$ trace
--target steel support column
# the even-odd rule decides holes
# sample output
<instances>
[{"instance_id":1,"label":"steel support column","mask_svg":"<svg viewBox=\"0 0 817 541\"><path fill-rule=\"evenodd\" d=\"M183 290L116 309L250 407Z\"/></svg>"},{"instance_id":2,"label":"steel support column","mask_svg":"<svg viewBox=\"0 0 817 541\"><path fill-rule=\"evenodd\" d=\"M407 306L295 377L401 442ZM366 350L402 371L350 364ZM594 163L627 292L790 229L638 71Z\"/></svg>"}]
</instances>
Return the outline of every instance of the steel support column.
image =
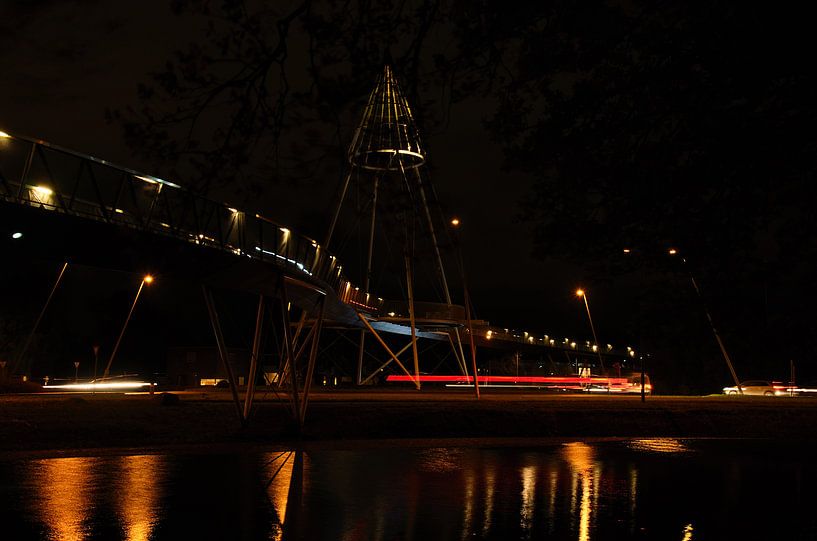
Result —
<instances>
[{"instance_id":1,"label":"steel support column","mask_svg":"<svg viewBox=\"0 0 817 541\"><path fill-rule=\"evenodd\" d=\"M68 262L64 262L52 289L31 331L27 337L25 342L12 368L11 373L13 374L18 370L26 352L37 329L66 271L68 266Z\"/></svg>"},{"instance_id":2,"label":"steel support column","mask_svg":"<svg viewBox=\"0 0 817 541\"><path fill-rule=\"evenodd\" d=\"M307 371L304 383L304 391L300 414L300 426L303 426L309 399L309 394L312 382L318 351L319 342L322 328L325 304L325 296L320 300L320 306L317 318L314 324L311 341L310 356L308 362Z\"/></svg>"},{"instance_id":3,"label":"steel support column","mask_svg":"<svg viewBox=\"0 0 817 541\"><path fill-rule=\"evenodd\" d=\"M280 286L280 302L284 332L284 338L287 357L287 365L289 365L289 375L291 391L290 395L292 403L293 413L300 429L300 418L299 414L300 410L298 391L297 374L297 367L295 363L294 351L288 307L288 301L286 289L286 282L282 276Z\"/></svg>"},{"instance_id":4,"label":"steel support column","mask_svg":"<svg viewBox=\"0 0 817 541\"><path fill-rule=\"evenodd\" d=\"M421 387L419 377L419 362L417 346L415 312L413 290L413 275L411 267L411 257L406 253L405 260L407 279L408 304L409 310L411 335L413 358L414 363L415 381L418 391Z\"/></svg>"},{"instance_id":5,"label":"steel support column","mask_svg":"<svg viewBox=\"0 0 817 541\"><path fill-rule=\"evenodd\" d=\"M376 220L377 200L379 180L379 176L375 176L373 185L372 206L370 225L366 272L364 276L364 293L368 298L371 276L371 271L374 239ZM356 384L360 385L362 376L365 341L365 331L361 331L356 373Z\"/></svg>"},{"instance_id":6,"label":"steel support column","mask_svg":"<svg viewBox=\"0 0 817 541\"><path fill-rule=\"evenodd\" d=\"M395 359L389 358L388 360L376 369L364 380L363 380L362 384L364 384L371 380L376 374L390 364ZM412 342L409 342L394 355L399 358L399 356L412 346Z\"/></svg>"},{"instance_id":7,"label":"steel support column","mask_svg":"<svg viewBox=\"0 0 817 541\"><path fill-rule=\"evenodd\" d=\"M411 374L376 331L364 316L360 312L356 312L359 318L367 328L371 332L381 345L404 372L408 376L411 378L418 390L420 389L419 381L417 376ZM416 342L412 341L410 345L415 347L416 352Z\"/></svg>"},{"instance_id":8,"label":"steel support column","mask_svg":"<svg viewBox=\"0 0 817 541\"><path fill-rule=\"evenodd\" d=\"M257 372L258 360L261 348L261 341L264 317L264 310L265 300L262 293L259 298L253 344L250 363L243 413L245 423L250 415L255 389L255 383Z\"/></svg>"},{"instance_id":9,"label":"steel support column","mask_svg":"<svg viewBox=\"0 0 817 541\"><path fill-rule=\"evenodd\" d=\"M220 323L211 292L205 285L202 285L202 289L211 324L213 328L220 359L227 378L236 412L239 419L243 425L246 421L244 417L238 394L234 373L229 363L228 353L226 348Z\"/></svg>"}]
</instances>

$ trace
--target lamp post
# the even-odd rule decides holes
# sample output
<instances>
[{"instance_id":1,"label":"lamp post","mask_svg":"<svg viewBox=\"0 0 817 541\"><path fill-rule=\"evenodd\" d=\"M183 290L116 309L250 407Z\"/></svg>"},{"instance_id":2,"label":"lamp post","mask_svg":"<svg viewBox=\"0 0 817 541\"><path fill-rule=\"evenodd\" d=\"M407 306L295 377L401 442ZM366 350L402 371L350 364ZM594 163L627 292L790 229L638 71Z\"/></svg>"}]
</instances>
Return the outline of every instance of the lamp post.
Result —
<instances>
[{"instance_id":1,"label":"lamp post","mask_svg":"<svg viewBox=\"0 0 817 541\"><path fill-rule=\"evenodd\" d=\"M580 288L575 291L577 297L583 298L587 313L590 326L594 341L596 345L596 350L600 362L601 368L604 372L605 369L601 352L599 345L598 347L599 342L597 337L589 307L588 297L586 291Z\"/></svg>"},{"instance_id":2,"label":"lamp post","mask_svg":"<svg viewBox=\"0 0 817 541\"><path fill-rule=\"evenodd\" d=\"M130 310L119 335L116 342L103 374L103 379L106 379L109 373L110 368L117 352L122 339L133 312L138 301L140 295L145 285L150 285L155 279L150 275L148 274L143 277L132 304Z\"/></svg>"},{"instance_id":3,"label":"lamp post","mask_svg":"<svg viewBox=\"0 0 817 541\"><path fill-rule=\"evenodd\" d=\"M100 347L99 345L93 345L92 348L94 355L94 365L93 378L95 382L97 375L98 359L98 355Z\"/></svg>"},{"instance_id":4,"label":"lamp post","mask_svg":"<svg viewBox=\"0 0 817 541\"><path fill-rule=\"evenodd\" d=\"M480 400L480 395L476 357L476 349L475 338L473 330L472 313L472 307L466 279L462 254L459 243L459 236L457 232L461 223L458 217L453 217L450 221L451 229L456 255L457 262L463 289L463 294L465 303L466 317L466 323L468 328L470 348L474 381L474 387L476 399ZM458 334L458 341L460 344L460 354L462 358L463 366L465 368L465 356L462 350L461 341ZM460 332L455 329L456 333ZM465 371L467 376L467 368Z\"/></svg>"},{"instance_id":5,"label":"lamp post","mask_svg":"<svg viewBox=\"0 0 817 541\"><path fill-rule=\"evenodd\" d=\"M689 277L693 287L701 303L714 336L740 395L743 395L743 391L737 376L730 357L727 352L724 344L714 324L713 320L697 283L693 275L687 266L687 260L684 256L680 257L683 267L686 271ZM668 248L668 255L673 256L678 255L678 250L675 248Z\"/></svg>"},{"instance_id":6,"label":"lamp post","mask_svg":"<svg viewBox=\"0 0 817 541\"><path fill-rule=\"evenodd\" d=\"M74 361L75 373L75 383L79 382L78 381L78 368L80 364L80 362L78 361Z\"/></svg>"}]
</instances>

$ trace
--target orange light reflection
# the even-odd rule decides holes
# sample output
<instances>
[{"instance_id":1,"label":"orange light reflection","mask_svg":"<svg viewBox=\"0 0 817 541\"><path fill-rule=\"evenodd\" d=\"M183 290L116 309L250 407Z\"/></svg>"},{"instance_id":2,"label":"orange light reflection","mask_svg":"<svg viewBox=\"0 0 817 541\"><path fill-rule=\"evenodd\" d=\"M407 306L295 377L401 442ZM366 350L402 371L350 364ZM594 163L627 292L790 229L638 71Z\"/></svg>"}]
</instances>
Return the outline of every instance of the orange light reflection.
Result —
<instances>
[{"instance_id":1,"label":"orange light reflection","mask_svg":"<svg viewBox=\"0 0 817 541\"><path fill-rule=\"evenodd\" d=\"M164 458L157 455L142 455L140 456L125 456L121 458L121 466L119 498L117 505L125 541L148 541L158 521L157 511L161 495L160 482L163 476L164 466Z\"/></svg>"},{"instance_id":2,"label":"orange light reflection","mask_svg":"<svg viewBox=\"0 0 817 541\"><path fill-rule=\"evenodd\" d=\"M93 498L91 492L95 482L88 477L93 474L99 459L87 457L72 457L70 458L47 459L35 462L34 497L37 501L42 523L47 527L47 539L55 541L81 541L87 538L91 532L88 520Z\"/></svg>"}]
</instances>

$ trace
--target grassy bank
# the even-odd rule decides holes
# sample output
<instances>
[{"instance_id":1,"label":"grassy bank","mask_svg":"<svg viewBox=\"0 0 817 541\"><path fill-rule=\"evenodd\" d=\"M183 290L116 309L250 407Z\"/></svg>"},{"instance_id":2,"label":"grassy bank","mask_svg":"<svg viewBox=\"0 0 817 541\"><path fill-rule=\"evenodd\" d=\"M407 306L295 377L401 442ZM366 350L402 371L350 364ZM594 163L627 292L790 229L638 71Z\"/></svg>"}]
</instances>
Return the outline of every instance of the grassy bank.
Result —
<instances>
[{"instance_id":1,"label":"grassy bank","mask_svg":"<svg viewBox=\"0 0 817 541\"><path fill-rule=\"evenodd\" d=\"M486 394L478 403L468 394L421 392L391 393L314 393L303 431L299 437L293 429L288 406L270 395L257 402L250 426L240 429L234 407L226 393L180 394L178 404L165 405L158 395L78 395L74 396L0 395L0 453L42 450L78 450L96 448L145 448L149 447L288 444L301 440L407 439L430 438L458 439L513 438L523 441L530 438L658 437L755 437L796 439L813 437L812 427L817 426L817 398L650 397L644 404L636 397L524 395L520 394Z\"/></svg>"}]
</instances>

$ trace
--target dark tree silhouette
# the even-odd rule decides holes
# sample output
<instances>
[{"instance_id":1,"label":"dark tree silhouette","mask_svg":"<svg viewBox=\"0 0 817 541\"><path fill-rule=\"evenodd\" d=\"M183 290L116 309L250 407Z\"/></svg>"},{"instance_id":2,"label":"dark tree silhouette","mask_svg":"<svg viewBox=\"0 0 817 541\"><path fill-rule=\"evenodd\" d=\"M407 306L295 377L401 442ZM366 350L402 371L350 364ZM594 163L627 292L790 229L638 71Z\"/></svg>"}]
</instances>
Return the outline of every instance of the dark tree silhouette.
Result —
<instances>
[{"instance_id":1,"label":"dark tree silhouette","mask_svg":"<svg viewBox=\"0 0 817 541\"><path fill-rule=\"evenodd\" d=\"M227 186L229 192L255 197L269 182L297 182L323 175L335 179L345 163L345 149L361 107L382 64L385 52L390 49L400 72L406 75L408 94L419 101L419 72L430 28L439 17L439 2L428 0L412 3L370 2L304 1L281 9L278 2L179 0L173 5L179 14L205 16L209 22L207 39L177 53L149 82L139 85L139 105L111 113L112 119L121 123L130 146L153 161L163 173L186 179L187 184L205 193Z\"/></svg>"},{"instance_id":2,"label":"dark tree silhouette","mask_svg":"<svg viewBox=\"0 0 817 541\"><path fill-rule=\"evenodd\" d=\"M817 325L807 310L817 297L810 264L817 259L817 219L811 209L815 196L815 77L808 54L813 49L808 16L733 3L613 2L597 5L576 2L502 3L484 1L342 2L333 0L296 2L283 12L272 2L221 1L189 0L177 2L177 10L207 15L212 21L209 39L180 53L140 89L140 106L115 114L135 148L190 178L205 192L220 187L253 195L269 181L295 182L320 177L335 180L345 164L344 150L363 100L388 48L424 132L445 129L449 104L478 96L495 108L483 111L487 129L504 152L506 169L528 175L536 187L519 214L531 225L536 255L579 261L589 276L628 276L642 285L639 309L622 315L623 326L674 367L674 378L700 379L696 372L712 371L709 385L723 376L712 341L702 346L707 332L700 303L688 284L688 271L693 271L703 289L704 299L738 357L753 361L753 376L779 375L788 357L806 361L817 353L813 340ZM676 246L688 260L688 267L666 257L666 248Z\"/></svg>"}]
</instances>

